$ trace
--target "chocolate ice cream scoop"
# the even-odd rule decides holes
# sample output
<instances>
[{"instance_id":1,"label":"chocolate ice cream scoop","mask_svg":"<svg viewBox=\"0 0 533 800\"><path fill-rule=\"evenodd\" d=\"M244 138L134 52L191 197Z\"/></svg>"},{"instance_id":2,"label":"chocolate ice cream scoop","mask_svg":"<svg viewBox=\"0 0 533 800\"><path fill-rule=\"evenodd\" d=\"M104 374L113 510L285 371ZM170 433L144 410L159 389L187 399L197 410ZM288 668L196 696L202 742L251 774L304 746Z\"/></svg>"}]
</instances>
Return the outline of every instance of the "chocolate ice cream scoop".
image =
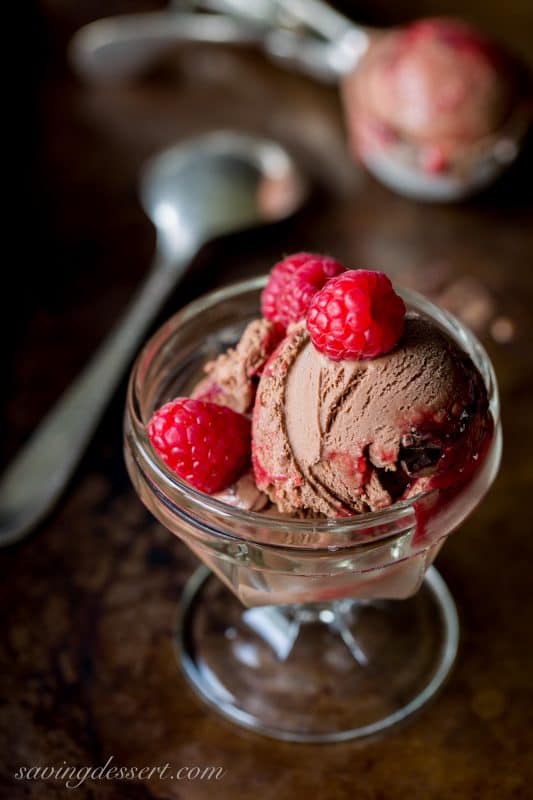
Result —
<instances>
[{"instance_id":1,"label":"chocolate ice cream scoop","mask_svg":"<svg viewBox=\"0 0 533 800\"><path fill-rule=\"evenodd\" d=\"M248 413L253 405L259 375L266 361L281 337L279 328L273 323L265 319L260 318L249 323L235 348L230 349L205 365L206 378L196 385L192 393L193 398L206 400L227 406L241 413Z\"/></svg>"},{"instance_id":2,"label":"chocolate ice cream scoop","mask_svg":"<svg viewBox=\"0 0 533 800\"><path fill-rule=\"evenodd\" d=\"M245 414L252 410L260 374L268 358L281 338L280 330L274 323L259 317L248 324L236 346L219 355L216 359L207 363L204 368L206 375L192 390L191 396L196 399L207 400ZM223 491L214 495L221 501L238 508L266 513L272 508L268 497L256 487L253 472L246 472L233 484Z\"/></svg>"},{"instance_id":3,"label":"chocolate ice cream scoop","mask_svg":"<svg viewBox=\"0 0 533 800\"><path fill-rule=\"evenodd\" d=\"M331 517L380 509L398 500L432 488L445 488L467 480L470 467L480 456L491 427L486 391L480 375L466 354L431 321L409 313L402 338L393 352L370 360L334 362L318 352L311 343L304 323L295 326L267 362L259 383L253 417L253 461L257 487L267 494L281 512L304 511Z\"/></svg>"}]
</instances>

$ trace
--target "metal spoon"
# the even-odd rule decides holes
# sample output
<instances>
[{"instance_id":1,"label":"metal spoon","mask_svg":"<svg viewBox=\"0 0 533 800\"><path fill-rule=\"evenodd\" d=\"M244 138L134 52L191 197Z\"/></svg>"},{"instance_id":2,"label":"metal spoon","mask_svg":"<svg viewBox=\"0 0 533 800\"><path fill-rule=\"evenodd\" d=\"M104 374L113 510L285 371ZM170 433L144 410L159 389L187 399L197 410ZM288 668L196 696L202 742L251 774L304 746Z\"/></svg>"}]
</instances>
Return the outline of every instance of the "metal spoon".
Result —
<instances>
[{"instance_id":1,"label":"metal spoon","mask_svg":"<svg viewBox=\"0 0 533 800\"><path fill-rule=\"evenodd\" d=\"M123 316L77 379L48 414L0 481L0 544L5 545L21 539L40 521L62 493L124 371L155 315L183 275L193 257L205 243L217 237L247 228L279 221L296 211L306 199L308 187L288 153L274 142L234 132L221 131L202 136L170 149L155 157L143 170L140 183L140 196L144 209L157 229L157 249L151 270Z\"/></svg>"}]
</instances>

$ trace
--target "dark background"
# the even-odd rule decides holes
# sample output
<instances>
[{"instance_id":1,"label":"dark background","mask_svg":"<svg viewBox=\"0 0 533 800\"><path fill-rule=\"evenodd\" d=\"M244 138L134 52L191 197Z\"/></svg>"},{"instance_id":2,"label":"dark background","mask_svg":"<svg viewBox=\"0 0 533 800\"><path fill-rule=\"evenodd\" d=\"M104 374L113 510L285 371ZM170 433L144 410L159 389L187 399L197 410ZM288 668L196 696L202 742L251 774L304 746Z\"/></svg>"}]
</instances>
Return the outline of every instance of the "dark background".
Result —
<instances>
[{"instance_id":1,"label":"dark background","mask_svg":"<svg viewBox=\"0 0 533 800\"><path fill-rule=\"evenodd\" d=\"M320 187L309 207L299 217L272 230L250 233L213 244L200 255L159 319L208 288L267 270L282 253L305 248L331 252L352 266L379 267L450 306L478 329L496 366L503 398L505 441L503 469L489 498L446 547L438 562L459 604L464 638L457 668L441 697L414 722L376 742L319 747L286 745L245 734L219 720L198 704L177 672L171 637L180 591L195 562L183 546L147 516L129 485L121 457L122 385L66 495L49 519L28 540L0 553L3 624L0 664L6 676L1 686L0 747L2 796L51 799L69 794L60 785L11 782L10 777L19 764L101 764L111 755L121 764L213 764L225 766L228 775L216 787L194 783L174 795L161 783L84 785L76 798L222 797L431 798L523 798L530 796L533 774L526 756L533 751L531 618L533 546L530 506L533 481L532 359L533 237L531 150L495 188L461 206L426 206L393 195L351 164L345 148L340 106L336 91L272 66L254 53L215 48L181 48L136 84L120 88L83 86L69 70L64 50L75 29L100 16L158 7L146 1L46 0L25 4L24 38L14 70L16 98L10 119L15 141L11 166L16 166L15 223L5 234L19 243L18 256L4 264L3 324L8 383L2 398L2 459L8 461L103 338L148 267L154 247L153 231L136 201L136 178L143 159L166 145L209 128L234 126L268 134L285 142ZM356 19L374 24L398 23L426 14L457 13L485 27L533 63L533 6L529 0L444 2L343 3Z\"/></svg>"}]
</instances>

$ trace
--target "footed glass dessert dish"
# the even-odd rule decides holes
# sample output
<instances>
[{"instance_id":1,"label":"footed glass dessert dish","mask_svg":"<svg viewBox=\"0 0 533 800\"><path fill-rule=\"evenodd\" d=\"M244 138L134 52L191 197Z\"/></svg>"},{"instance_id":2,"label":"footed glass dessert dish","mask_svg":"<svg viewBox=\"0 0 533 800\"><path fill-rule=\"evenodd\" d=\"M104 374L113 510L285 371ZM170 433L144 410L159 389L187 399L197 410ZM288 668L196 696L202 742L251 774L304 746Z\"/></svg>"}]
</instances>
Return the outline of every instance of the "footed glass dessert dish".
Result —
<instances>
[{"instance_id":1,"label":"footed glass dessert dish","mask_svg":"<svg viewBox=\"0 0 533 800\"><path fill-rule=\"evenodd\" d=\"M140 499L162 524L184 541L204 564L189 580L182 599L177 634L178 657L185 675L199 696L220 713L244 727L279 739L308 742L340 741L375 734L413 714L434 696L451 670L457 651L459 634L457 614L452 597L432 563L448 535L475 509L495 478L501 454L501 431L496 381L488 356L476 338L460 322L413 292L400 291L408 309L440 326L470 357L485 382L494 428L485 452L460 488L435 489L378 511L334 519L302 518L255 512L231 506L190 486L165 465L151 446L146 427L154 410L177 396L188 395L203 375L203 366L238 341L246 324L258 316L259 300L265 278L243 282L201 298L171 318L146 345L135 363L130 380L125 420L125 452L129 473Z\"/></svg>"}]
</instances>

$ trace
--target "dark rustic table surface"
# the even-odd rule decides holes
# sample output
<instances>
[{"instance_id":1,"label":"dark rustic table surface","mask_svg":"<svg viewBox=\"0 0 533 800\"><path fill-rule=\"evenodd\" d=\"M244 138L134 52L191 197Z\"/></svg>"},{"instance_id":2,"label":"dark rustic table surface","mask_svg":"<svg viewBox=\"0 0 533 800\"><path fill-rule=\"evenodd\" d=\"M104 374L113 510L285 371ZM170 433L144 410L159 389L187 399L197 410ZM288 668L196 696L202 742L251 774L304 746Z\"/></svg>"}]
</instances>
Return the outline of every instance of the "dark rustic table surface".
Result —
<instances>
[{"instance_id":1,"label":"dark rustic table surface","mask_svg":"<svg viewBox=\"0 0 533 800\"><path fill-rule=\"evenodd\" d=\"M19 261L3 267L13 273L14 287L3 301L17 312L7 331L9 385L2 397L5 436L2 455L8 460L101 341L148 267L155 236L136 199L136 177L143 160L158 149L198 132L225 125L265 133L285 143L317 182L316 196L300 216L274 229L226 239L204 249L161 316L160 320L207 288L266 271L281 253L304 248L331 252L351 265L384 268L402 282L422 289L459 313L479 331L494 361L502 392L505 448L502 470L489 497L447 545L437 562L457 601L462 623L462 643L456 669L440 697L411 723L375 741L322 746L284 744L243 732L218 718L195 699L177 669L172 636L180 592L196 561L184 545L148 516L130 487L121 456L122 384L62 502L29 539L1 552L2 586L0 761L1 797L50 800L72 795L81 798L355 798L361 800L533 797L532 515L533 461L533 220L531 212L531 155L525 157L498 187L460 206L426 206L395 196L351 164L346 152L337 92L265 63L259 55L205 47L175 52L136 85L119 88L83 86L68 70L64 48L75 28L101 15L150 8L149 0L42 1L28 6L25 44L18 54L28 67L19 89L25 101L16 119L18 143L26 159L19 190L33 228L22 240ZM394 3L351 3L353 16L377 23L399 22L432 12L460 12L485 26L525 56L532 56L533 5L527 0L444 3L416 0ZM71 792L56 781L17 781L13 775L21 765L102 765L112 755L117 765L218 765L227 771L220 782L90 782Z\"/></svg>"}]
</instances>

